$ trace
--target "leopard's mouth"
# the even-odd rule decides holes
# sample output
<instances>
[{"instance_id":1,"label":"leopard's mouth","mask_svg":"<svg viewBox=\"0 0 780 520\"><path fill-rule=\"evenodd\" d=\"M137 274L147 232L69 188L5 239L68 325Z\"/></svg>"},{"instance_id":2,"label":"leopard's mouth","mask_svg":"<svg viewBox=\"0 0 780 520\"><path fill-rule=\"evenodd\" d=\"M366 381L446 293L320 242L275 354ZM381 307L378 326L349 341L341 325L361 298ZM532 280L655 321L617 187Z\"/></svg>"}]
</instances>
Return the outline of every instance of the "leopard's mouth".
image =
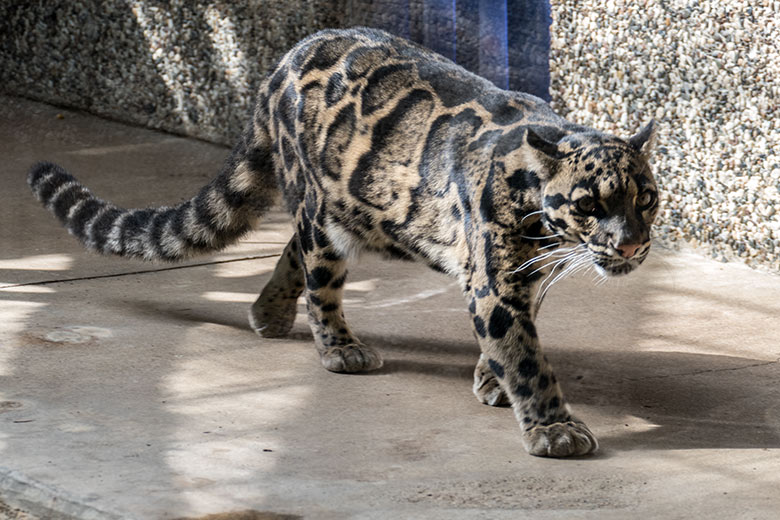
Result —
<instances>
[{"instance_id":1,"label":"leopard's mouth","mask_svg":"<svg viewBox=\"0 0 780 520\"><path fill-rule=\"evenodd\" d=\"M612 277L626 275L638 267L638 263L628 260L630 261L617 261L613 263L606 264L594 260L594 264L598 272L603 275Z\"/></svg>"},{"instance_id":2,"label":"leopard's mouth","mask_svg":"<svg viewBox=\"0 0 780 520\"><path fill-rule=\"evenodd\" d=\"M603 275L613 277L625 275L631 272L641 265L648 253L646 252L640 256L629 259L616 258L603 255L593 255L593 263L597 271Z\"/></svg>"}]
</instances>

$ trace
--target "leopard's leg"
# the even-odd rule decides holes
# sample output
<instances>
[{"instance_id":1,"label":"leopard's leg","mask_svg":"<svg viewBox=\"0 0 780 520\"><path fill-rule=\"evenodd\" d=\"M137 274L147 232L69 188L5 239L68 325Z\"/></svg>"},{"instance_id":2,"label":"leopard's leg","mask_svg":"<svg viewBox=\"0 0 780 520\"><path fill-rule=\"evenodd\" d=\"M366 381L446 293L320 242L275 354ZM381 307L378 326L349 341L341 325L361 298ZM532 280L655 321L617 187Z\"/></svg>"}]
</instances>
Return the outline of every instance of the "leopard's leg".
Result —
<instances>
[{"instance_id":1,"label":"leopard's leg","mask_svg":"<svg viewBox=\"0 0 780 520\"><path fill-rule=\"evenodd\" d=\"M283 252L270 279L249 311L249 319L251 327L259 334L269 338L285 336L292 327L297 314L297 300L304 288L304 277L300 259L300 254L296 235L293 235Z\"/></svg>"},{"instance_id":2,"label":"leopard's leg","mask_svg":"<svg viewBox=\"0 0 780 520\"><path fill-rule=\"evenodd\" d=\"M380 368L383 363L381 356L374 348L365 345L357 339L346 323L342 307L342 295L347 273L347 261L334 246L321 227L323 219L309 219L304 211L299 211L297 218L304 273L309 321L313 334L316 348L320 356L322 364L327 370L335 372L362 372Z\"/></svg>"},{"instance_id":3,"label":"leopard's leg","mask_svg":"<svg viewBox=\"0 0 780 520\"><path fill-rule=\"evenodd\" d=\"M483 353L480 357L474 372L474 378L473 391L479 401L490 406L506 406L510 404L507 394L503 391L495 374L488 364L488 360Z\"/></svg>"},{"instance_id":4,"label":"leopard's leg","mask_svg":"<svg viewBox=\"0 0 780 520\"><path fill-rule=\"evenodd\" d=\"M523 443L529 453L539 456L563 457L588 454L599 448L596 438L586 425L572 416L550 364L541 351L530 311L532 304L528 289L501 283L494 280L490 289L481 288L471 290L472 303L470 307L474 329L478 338L482 355L476 372L490 370L510 403L523 431ZM488 385L492 381L489 373L480 377ZM490 392L477 393L483 402Z\"/></svg>"}]
</instances>

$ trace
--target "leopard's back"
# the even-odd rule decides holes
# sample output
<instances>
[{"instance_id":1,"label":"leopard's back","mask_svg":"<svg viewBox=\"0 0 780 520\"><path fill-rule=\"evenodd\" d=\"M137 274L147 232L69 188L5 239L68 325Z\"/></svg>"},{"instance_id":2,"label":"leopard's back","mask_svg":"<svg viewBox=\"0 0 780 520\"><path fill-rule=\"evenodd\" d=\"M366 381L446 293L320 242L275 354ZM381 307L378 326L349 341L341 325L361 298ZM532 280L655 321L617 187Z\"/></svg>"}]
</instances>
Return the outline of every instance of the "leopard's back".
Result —
<instances>
[{"instance_id":1,"label":"leopard's back","mask_svg":"<svg viewBox=\"0 0 780 520\"><path fill-rule=\"evenodd\" d=\"M464 229L459 220L470 217L474 209L470 192L488 181L492 148L508 152L520 146L523 134L516 127L527 124L572 131L575 127L552 112L544 101L531 95L505 91L431 51L378 30L360 28L343 31L324 31L302 41L282 59L260 90L257 118L266 123L274 145L274 155L288 207L295 213L310 191L321 191L327 222L316 222L317 209L308 206L299 232L304 238L328 232L345 244L344 250L359 246L424 260L436 268L451 271L456 260L450 250L455 243L465 247Z\"/></svg>"}]
</instances>

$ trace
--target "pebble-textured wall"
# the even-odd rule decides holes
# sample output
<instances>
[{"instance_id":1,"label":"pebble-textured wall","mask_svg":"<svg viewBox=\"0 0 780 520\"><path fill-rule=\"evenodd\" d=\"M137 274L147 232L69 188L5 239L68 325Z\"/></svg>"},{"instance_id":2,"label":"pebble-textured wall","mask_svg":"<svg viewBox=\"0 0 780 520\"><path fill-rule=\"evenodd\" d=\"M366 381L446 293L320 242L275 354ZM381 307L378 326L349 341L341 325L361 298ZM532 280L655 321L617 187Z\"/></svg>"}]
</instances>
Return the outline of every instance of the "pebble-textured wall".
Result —
<instances>
[{"instance_id":1,"label":"pebble-textured wall","mask_svg":"<svg viewBox=\"0 0 780 520\"><path fill-rule=\"evenodd\" d=\"M777 270L780 266L780 1L695 0L553 0L552 7L551 93L556 111L572 120L620 135L627 135L652 117L656 119L660 130L654 168L663 190L658 232L666 240L683 240L703 247L716 259L740 258L748 264Z\"/></svg>"},{"instance_id":2,"label":"pebble-textured wall","mask_svg":"<svg viewBox=\"0 0 780 520\"><path fill-rule=\"evenodd\" d=\"M0 87L2 91L56 104L80 108L107 117L231 145L246 123L254 100L254 91L267 70L298 40L322 28L337 26L343 21L346 0L254 0L249 2L172 0L168 1L133 0L123 1L36 0L38 1L0 1Z\"/></svg>"}]
</instances>

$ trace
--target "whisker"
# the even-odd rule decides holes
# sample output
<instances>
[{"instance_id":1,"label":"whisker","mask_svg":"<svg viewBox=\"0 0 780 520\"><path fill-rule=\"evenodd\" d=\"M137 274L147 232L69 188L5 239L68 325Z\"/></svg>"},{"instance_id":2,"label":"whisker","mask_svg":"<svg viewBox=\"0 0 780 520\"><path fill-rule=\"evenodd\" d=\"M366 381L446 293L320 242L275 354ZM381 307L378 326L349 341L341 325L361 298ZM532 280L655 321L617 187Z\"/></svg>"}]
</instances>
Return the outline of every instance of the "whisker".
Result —
<instances>
[{"instance_id":1,"label":"whisker","mask_svg":"<svg viewBox=\"0 0 780 520\"><path fill-rule=\"evenodd\" d=\"M548 290L555 284L568 276L570 276L583 269L588 267L587 263L590 263L590 258L585 254L581 254L574 263L573 262L562 271L544 287L544 281L540 286L537 296L537 300L540 304ZM545 280L549 279L549 275Z\"/></svg>"},{"instance_id":2,"label":"whisker","mask_svg":"<svg viewBox=\"0 0 780 520\"><path fill-rule=\"evenodd\" d=\"M544 265L536 269L527 275L530 276L542 270L551 265L555 264L552 270L553 271L560 265L565 263L570 260L576 257L580 253L576 252L573 252L562 258L559 258Z\"/></svg>"},{"instance_id":3,"label":"whisker","mask_svg":"<svg viewBox=\"0 0 780 520\"><path fill-rule=\"evenodd\" d=\"M547 252L532 258L523 263L519 267L512 271L512 274L516 273L529 267L533 264L551 257L555 256L566 255L576 250L579 246L575 246L577 247L561 248Z\"/></svg>"},{"instance_id":4,"label":"whisker","mask_svg":"<svg viewBox=\"0 0 780 520\"><path fill-rule=\"evenodd\" d=\"M572 254L565 258L557 261L546 278L542 281L539 287L541 291L545 284L554 274L557 267L571 259L570 257L577 258L572 263L566 266L562 272L563 274L567 271L573 267L571 266L580 265L583 255L585 254L581 252L577 252L576 254ZM559 278L557 277L549 284L551 285ZM549 265L554 262L550 262L552 263L546 265Z\"/></svg>"},{"instance_id":5,"label":"whisker","mask_svg":"<svg viewBox=\"0 0 780 520\"><path fill-rule=\"evenodd\" d=\"M569 265L551 281L547 288L547 290L551 286L557 281L561 279L562 275L568 274L572 274L580 269L592 264L592 262L589 256L586 252L578 252L573 261L571 261Z\"/></svg>"},{"instance_id":6,"label":"whisker","mask_svg":"<svg viewBox=\"0 0 780 520\"><path fill-rule=\"evenodd\" d=\"M539 290L537 292L537 302L540 304L542 301L544 293L543 294L542 290L545 284L553 275L555 268L553 268L548 276L543 280L539 286Z\"/></svg>"},{"instance_id":7,"label":"whisker","mask_svg":"<svg viewBox=\"0 0 780 520\"><path fill-rule=\"evenodd\" d=\"M558 251L553 251L539 255L528 260L512 271L512 274L516 273L530 266L535 263L546 259L554 255Z\"/></svg>"},{"instance_id":8,"label":"whisker","mask_svg":"<svg viewBox=\"0 0 780 520\"><path fill-rule=\"evenodd\" d=\"M544 246L536 249L539 251L547 249L552 247L559 246L563 243L561 242L555 242L555 243Z\"/></svg>"},{"instance_id":9,"label":"whisker","mask_svg":"<svg viewBox=\"0 0 780 520\"><path fill-rule=\"evenodd\" d=\"M555 234L544 236L534 237L523 235L518 235L519 237L531 240L541 240L558 237L564 236L560 233L557 234Z\"/></svg>"},{"instance_id":10,"label":"whisker","mask_svg":"<svg viewBox=\"0 0 780 520\"><path fill-rule=\"evenodd\" d=\"M537 211L536 211L529 213L522 217L520 224L526 219L532 216L540 214L543 214L544 212L543 210L539 210Z\"/></svg>"},{"instance_id":11,"label":"whisker","mask_svg":"<svg viewBox=\"0 0 780 520\"><path fill-rule=\"evenodd\" d=\"M577 264L573 264L554 278L544 290L541 297L556 283L563 280L565 278L570 277L583 270L583 269L587 269L586 261L582 261Z\"/></svg>"},{"instance_id":12,"label":"whisker","mask_svg":"<svg viewBox=\"0 0 780 520\"><path fill-rule=\"evenodd\" d=\"M586 272L593 267L592 263L588 258L588 262L582 262L580 266L573 270L572 275L577 274L581 272Z\"/></svg>"},{"instance_id":13,"label":"whisker","mask_svg":"<svg viewBox=\"0 0 780 520\"><path fill-rule=\"evenodd\" d=\"M555 264L550 271L546 278L542 282L542 284L554 274L557 268L561 266L566 264L568 258L564 258L556 261L557 262L551 262L529 274L529 276L541 270L550 265Z\"/></svg>"},{"instance_id":14,"label":"whisker","mask_svg":"<svg viewBox=\"0 0 780 520\"><path fill-rule=\"evenodd\" d=\"M549 262L528 275L534 274L550 265L556 264L562 261L568 260L580 253L574 248L566 248L562 250L559 250L536 257L527 263L530 265L524 266L520 266L524 269L529 268L531 264L554 257L558 257L553 261Z\"/></svg>"}]
</instances>

